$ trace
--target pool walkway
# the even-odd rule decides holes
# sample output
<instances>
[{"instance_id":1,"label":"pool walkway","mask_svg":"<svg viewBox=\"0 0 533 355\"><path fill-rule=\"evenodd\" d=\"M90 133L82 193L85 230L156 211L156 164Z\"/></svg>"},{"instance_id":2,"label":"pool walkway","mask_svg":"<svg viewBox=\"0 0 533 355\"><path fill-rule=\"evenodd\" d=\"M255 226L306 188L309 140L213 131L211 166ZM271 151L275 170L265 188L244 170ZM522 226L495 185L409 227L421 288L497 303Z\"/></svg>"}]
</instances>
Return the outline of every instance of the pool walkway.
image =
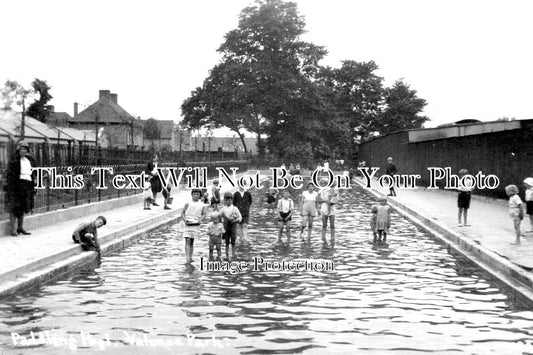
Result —
<instances>
[{"instance_id":1,"label":"pool walkway","mask_svg":"<svg viewBox=\"0 0 533 355\"><path fill-rule=\"evenodd\" d=\"M470 254L498 272L502 272L523 283L533 293L533 236L528 215L522 222L521 226L522 234L520 245L510 245L516 239L513 224L508 212L507 200L502 200L473 195L468 213L468 227L458 224L457 192L449 190L429 190L421 186L415 189L396 189L397 197L388 197L389 203L421 221L423 226L428 226L445 237L451 244L455 244L459 250ZM389 194L389 189L382 188L375 179L368 190L378 196ZM364 187L363 179L356 178L355 182ZM393 240L394 226L391 227L391 240Z\"/></svg>"},{"instance_id":2,"label":"pool walkway","mask_svg":"<svg viewBox=\"0 0 533 355\"><path fill-rule=\"evenodd\" d=\"M105 201L31 216L26 215L25 228L31 235L10 236L0 233L0 297L7 296L50 280L72 269L97 260L97 253L93 251L83 251L80 246L72 241L72 232L81 223L94 220L101 214L107 219L107 224L97 230L103 256L132 244L139 238L160 227L174 223L179 219L182 207L191 199L190 189L173 189L171 193L173 200L169 210L163 209L163 197L159 193L156 200L159 206L152 206L150 210L144 210L142 194ZM229 184L223 185L221 187L221 195L227 191L235 191ZM213 180L208 180L206 186L211 186ZM236 174L238 178L243 174Z\"/></svg>"},{"instance_id":3,"label":"pool walkway","mask_svg":"<svg viewBox=\"0 0 533 355\"><path fill-rule=\"evenodd\" d=\"M27 287L40 279L39 273L49 268L64 272L71 266L83 263L82 259L91 258L96 259L96 252L84 252L78 244L74 244L71 237L73 231L80 223L93 220L99 215L105 216L108 223L97 231L101 243L103 255L115 249L120 249L117 243L125 243L134 235L139 234L176 221L185 202L190 199L190 193L186 191L180 191L172 194L174 200L170 210L163 209L163 200L160 194L157 200L159 207L153 206L151 210L144 210L142 196L138 196L132 204L97 213L89 213L67 220L54 223L53 217L38 228L31 229L26 228L32 235L6 236L0 236L0 295L12 293L17 289ZM41 277L50 278L54 273L45 273ZM65 266L61 269L57 263L65 262Z\"/></svg>"}]
</instances>

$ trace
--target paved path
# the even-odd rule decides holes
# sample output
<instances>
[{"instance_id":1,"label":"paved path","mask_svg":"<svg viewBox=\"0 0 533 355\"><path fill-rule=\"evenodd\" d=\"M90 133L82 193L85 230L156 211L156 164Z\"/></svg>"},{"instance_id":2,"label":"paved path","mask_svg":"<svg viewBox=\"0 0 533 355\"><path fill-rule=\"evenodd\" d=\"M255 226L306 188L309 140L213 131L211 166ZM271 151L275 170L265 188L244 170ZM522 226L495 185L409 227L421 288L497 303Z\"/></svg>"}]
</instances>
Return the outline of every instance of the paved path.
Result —
<instances>
[{"instance_id":1,"label":"paved path","mask_svg":"<svg viewBox=\"0 0 533 355\"><path fill-rule=\"evenodd\" d=\"M18 269L25 272L24 267L33 263L37 263L63 251L67 252L75 245L71 239L72 231L82 222L93 220L100 214L91 214L82 217L55 224L51 221L50 225L44 226L38 229L29 231L33 234L26 236L20 235L16 237L5 236L0 238L0 275ZM171 210L164 210L161 196L157 201L162 205L145 211L142 203L126 206L102 213L107 218L107 224L98 230L100 239L125 227L150 218L159 217L163 218L175 214L178 218L178 211L190 195L186 190L172 195L174 199Z\"/></svg>"},{"instance_id":2,"label":"paved path","mask_svg":"<svg viewBox=\"0 0 533 355\"><path fill-rule=\"evenodd\" d=\"M523 235L520 245L510 245L515 239L513 223L508 213L507 201L482 197L473 196L468 214L468 222L471 226L459 226L457 218L457 192L442 190L430 190L419 187L415 189L397 189L397 196L388 198L394 199L428 218L432 219L459 234L506 258L515 264L527 269L533 269L533 233L526 233L530 228L528 216L522 221L521 227ZM380 187L377 181L372 181L372 189L387 195L388 190ZM392 227L391 234L395 233Z\"/></svg>"},{"instance_id":3,"label":"paved path","mask_svg":"<svg viewBox=\"0 0 533 355\"><path fill-rule=\"evenodd\" d=\"M163 225L170 219L174 218L178 220L182 208L191 198L190 190L184 189L179 191L172 189L173 202L170 206L172 210L163 210L163 198L159 193L157 201L161 206L152 206L152 210L144 210L142 198L139 198L139 203L116 208L104 212L91 214L61 222L47 221L41 227L28 230L32 235L21 235L17 237L7 236L0 236L0 285L15 282L29 273L43 268L51 264L84 252L78 244L73 243L71 236L73 231L80 223L93 220L102 213L107 218L107 224L98 230L98 236L102 245L148 225L156 225L159 220ZM230 185L226 184L221 187L221 196L226 191L233 191ZM211 186L212 180L207 185Z\"/></svg>"}]
</instances>

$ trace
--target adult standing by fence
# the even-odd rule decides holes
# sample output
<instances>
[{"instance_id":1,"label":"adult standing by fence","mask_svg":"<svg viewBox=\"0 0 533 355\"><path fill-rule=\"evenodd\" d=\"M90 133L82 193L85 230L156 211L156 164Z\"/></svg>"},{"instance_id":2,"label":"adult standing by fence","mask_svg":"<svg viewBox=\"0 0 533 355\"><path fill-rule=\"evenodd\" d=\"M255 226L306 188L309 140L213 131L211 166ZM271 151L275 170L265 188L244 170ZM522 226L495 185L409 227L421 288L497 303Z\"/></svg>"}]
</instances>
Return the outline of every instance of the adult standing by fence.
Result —
<instances>
[{"instance_id":1,"label":"adult standing by fence","mask_svg":"<svg viewBox=\"0 0 533 355\"><path fill-rule=\"evenodd\" d=\"M27 235L31 234L23 228L24 215L32 210L34 205L34 176L31 169L36 166L33 158L28 155L29 151L29 147L24 141L20 141L17 146L16 150L8 164L4 189L6 193L5 201L10 217L10 235L17 236L20 234Z\"/></svg>"},{"instance_id":2,"label":"adult standing by fence","mask_svg":"<svg viewBox=\"0 0 533 355\"><path fill-rule=\"evenodd\" d=\"M391 183L390 192L388 196L396 196L396 193L394 188L394 184L393 175L397 174L397 169L394 163L393 164L393 159L394 158L390 157L387 159L387 163L386 174L390 176L391 176Z\"/></svg>"},{"instance_id":3,"label":"adult standing by fence","mask_svg":"<svg viewBox=\"0 0 533 355\"><path fill-rule=\"evenodd\" d=\"M158 156L159 155L155 154L151 157L153 158L148 162L147 166L146 173L151 175L150 183L151 185L151 189L153 196L153 200L152 204L155 206L159 206L156 202L157 193L161 192L162 188L161 182L158 175L157 171L158 165Z\"/></svg>"}]
</instances>

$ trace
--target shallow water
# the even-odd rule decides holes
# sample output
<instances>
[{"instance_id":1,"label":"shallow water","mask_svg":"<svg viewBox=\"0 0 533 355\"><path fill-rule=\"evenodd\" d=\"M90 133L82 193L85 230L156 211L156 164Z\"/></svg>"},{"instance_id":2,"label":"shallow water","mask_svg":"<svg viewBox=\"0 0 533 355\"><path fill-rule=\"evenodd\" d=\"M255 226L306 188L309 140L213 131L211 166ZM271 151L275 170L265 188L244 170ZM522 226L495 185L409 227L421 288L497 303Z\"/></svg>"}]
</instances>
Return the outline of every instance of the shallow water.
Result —
<instances>
[{"instance_id":1,"label":"shallow water","mask_svg":"<svg viewBox=\"0 0 533 355\"><path fill-rule=\"evenodd\" d=\"M253 257L276 260L323 259L334 261L335 271L266 272L247 270L235 273L200 270L199 259L208 255L207 238L195 242L195 263L193 267L184 265L183 242L176 237L177 225L159 230L123 251L104 258L100 265L75 272L54 283L3 301L0 307L0 348L6 353L42 354L73 353L222 353L226 354L323 353L479 353L512 354L533 353L533 312L511 302L509 296L483 272L466 261L448 253L446 249L398 215L394 215L389 244L381 246L370 244L369 215L370 197L361 191L343 192L337 215L337 235L334 246L324 247L320 241L320 223L316 220L311 244L300 242L296 228L300 217L293 219L293 237L291 243L277 244L277 227L273 212L266 210L256 193L250 229L250 243L237 246L238 259L252 262ZM32 331L36 340L32 345Z\"/></svg>"}]
</instances>

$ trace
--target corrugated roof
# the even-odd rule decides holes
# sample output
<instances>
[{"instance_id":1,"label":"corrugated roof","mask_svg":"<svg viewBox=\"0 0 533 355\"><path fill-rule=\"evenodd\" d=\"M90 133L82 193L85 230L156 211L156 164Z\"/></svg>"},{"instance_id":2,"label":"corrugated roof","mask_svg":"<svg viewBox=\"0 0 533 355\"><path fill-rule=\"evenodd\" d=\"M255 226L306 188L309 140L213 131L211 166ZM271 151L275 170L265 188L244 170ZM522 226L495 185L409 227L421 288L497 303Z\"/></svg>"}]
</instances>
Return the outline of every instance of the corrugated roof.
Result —
<instances>
[{"instance_id":1,"label":"corrugated roof","mask_svg":"<svg viewBox=\"0 0 533 355\"><path fill-rule=\"evenodd\" d=\"M58 128L48 125L29 116L25 116L25 138L42 139L57 140L57 139L65 141L72 140L85 141L90 142L94 141L94 133L90 135L77 129L64 127ZM10 110L0 110L0 130L6 134L11 135L15 137L20 135L21 121L21 113Z\"/></svg>"}]
</instances>

